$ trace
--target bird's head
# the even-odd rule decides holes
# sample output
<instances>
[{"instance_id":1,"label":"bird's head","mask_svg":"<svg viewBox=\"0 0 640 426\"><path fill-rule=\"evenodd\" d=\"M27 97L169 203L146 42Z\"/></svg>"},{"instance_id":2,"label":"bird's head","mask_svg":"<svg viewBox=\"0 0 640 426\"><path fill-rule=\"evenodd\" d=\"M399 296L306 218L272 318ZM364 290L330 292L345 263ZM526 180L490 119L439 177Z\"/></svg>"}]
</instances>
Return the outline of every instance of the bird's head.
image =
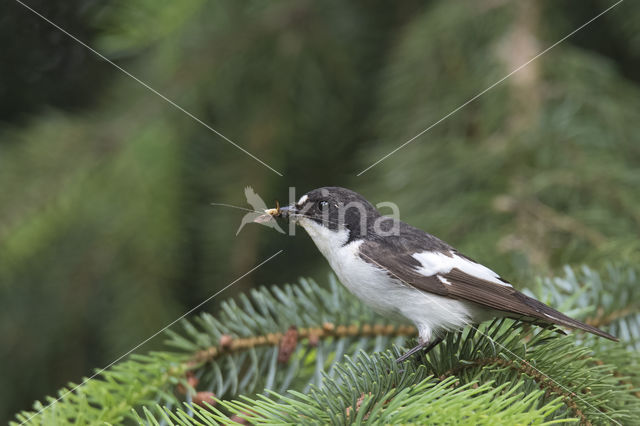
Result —
<instances>
[{"instance_id":1,"label":"bird's head","mask_svg":"<svg viewBox=\"0 0 640 426\"><path fill-rule=\"evenodd\" d=\"M374 206L359 194L346 188L336 187L322 187L308 192L302 196L293 204L289 206L271 210L272 215L285 218L303 227L318 246L322 245L329 246L341 246L349 242L363 238L371 232L375 221L381 216Z\"/></svg>"}]
</instances>

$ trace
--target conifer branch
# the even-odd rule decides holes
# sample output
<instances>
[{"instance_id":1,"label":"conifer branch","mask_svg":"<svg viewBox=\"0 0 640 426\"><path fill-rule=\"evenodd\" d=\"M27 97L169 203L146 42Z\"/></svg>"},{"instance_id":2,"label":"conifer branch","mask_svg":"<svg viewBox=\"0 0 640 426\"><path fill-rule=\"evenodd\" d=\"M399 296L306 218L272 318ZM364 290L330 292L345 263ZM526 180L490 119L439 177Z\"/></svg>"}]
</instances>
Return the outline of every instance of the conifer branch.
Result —
<instances>
[{"instance_id":1,"label":"conifer branch","mask_svg":"<svg viewBox=\"0 0 640 426\"><path fill-rule=\"evenodd\" d=\"M292 325L289 330L295 332L295 340L284 346L289 350L289 346L295 346L298 340L306 339L309 346L316 346L319 339L338 338L357 338L364 337L371 338L379 336L392 337L409 337L417 335L417 331L415 327L409 325L377 324L366 324L336 325L327 321L320 327L311 327L298 330ZM198 351L192 358L192 362L201 363L213 360L223 355L228 355L263 346L278 346L282 351L283 343L290 333L285 332L235 339L228 335L222 335L220 344Z\"/></svg>"},{"instance_id":2,"label":"conifer branch","mask_svg":"<svg viewBox=\"0 0 640 426\"><path fill-rule=\"evenodd\" d=\"M414 422L445 414L450 419L472 419L480 424L487 418L532 424L571 419L584 423L625 422L640 415L638 354L622 346L580 334L562 335L512 320L503 320L451 334L427 356L421 355L399 366L395 361L408 337L415 336L415 327L387 322L353 299L332 276L326 289L306 279L297 285L257 289L221 304L215 317L207 313L182 322L183 332L169 330L167 344L175 350L136 356L104 372L41 413L23 412L16 419L30 424L116 422L132 419L142 423L177 424L252 422L295 423L311 419L324 423ZM549 295L558 306L579 304L578 316L588 316L595 292L602 290L602 276L584 267L579 273L568 269L566 276L540 281L536 291ZM632 295L635 276L631 269L610 268L607 278ZM616 305L597 301L614 326L630 323L632 316L612 317ZM36 412L45 406L35 403Z\"/></svg>"},{"instance_id":3,"label":"conifer branch","mask_svg":"<svg viewBox=\"0 0 640 426\"><path fill-rule=\"evenodd\" d=\"M505 367L515 371L520 375L525 374L534 379L539 385L541 389L548 393L552 392L560 396L565 403L580 420L582 424L592 425L591 423L579 407L574 399L576 394L572 392L568 392L535 369L527 362L521 363L511 360L506 360L500 357L495 356L486 358L474 360L466 364L462 364L454 368L449 370L439 377L442 381L452 376L456 376L466 369L471 368L494 366Z\"/></svg>"}]
</instances>

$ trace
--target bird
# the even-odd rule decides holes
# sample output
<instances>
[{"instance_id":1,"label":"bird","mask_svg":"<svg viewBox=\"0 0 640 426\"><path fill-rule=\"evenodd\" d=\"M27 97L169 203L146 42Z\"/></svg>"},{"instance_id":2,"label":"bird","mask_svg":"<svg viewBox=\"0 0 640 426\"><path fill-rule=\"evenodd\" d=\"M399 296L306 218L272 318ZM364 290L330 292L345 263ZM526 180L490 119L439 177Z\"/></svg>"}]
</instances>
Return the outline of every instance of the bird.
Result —
<instances>
[{"instance_id":1,"label":"bird","mask_svg":"<svg viewBox=\"0 0 640 426\"><path fill-rule=\"evenodd\" d=\"M256 193L250 185L245 188L245 196L248 204L252 206L254 211L246 214L243 217L240 225L236 233L236 237L244 226L249 223L260 223L266 226L271 227L284 234L285 233L280 227L276 221L272 219L265 222L263 219L265 215L261 212L266 210L266 204L262 198Z\"/></svg>"},{"instance_id":2,"label":"bird","mask_svg":"<svg viewBox=\"0 0 640 426\"><path fill-rule=\"evenodd\" d=\"M439 238L392 217L384 216L360 194L342 187L322 187L308 192L288 206L265 210L269 214L292 221L304 229L328 262L340 281L350 292L383 316L411 321L418 329L418 344L396 360L402 362L421 350L426 353L435 347L449 331L454 331L492 319L506 317L523 320L544 326L556 325L582 330L618 342L616 337L597 328L574 319L515 289L511 283L489 268L466 256Z\"/></svg>"}]
</instances>

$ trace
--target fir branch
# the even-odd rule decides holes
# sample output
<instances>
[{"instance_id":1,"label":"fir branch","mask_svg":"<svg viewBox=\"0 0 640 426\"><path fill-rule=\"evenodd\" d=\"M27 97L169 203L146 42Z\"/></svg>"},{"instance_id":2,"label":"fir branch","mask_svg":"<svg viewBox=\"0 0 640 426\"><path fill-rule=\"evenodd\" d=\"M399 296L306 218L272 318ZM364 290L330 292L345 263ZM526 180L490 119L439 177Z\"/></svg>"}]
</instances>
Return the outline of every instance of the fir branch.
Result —
<instances>
[{"instance_id":1,"label":"fir branch","mask_svg":"<svg viewBox=\"0 0 640 426\"><path fill-rule=\"evenodd\" d=\"M532 294L546 303L557 308L571 316L603 329L618 337L631 347L640 350L640 288L637 284L639 279L638 269L634 265L622 264L607 264L601 273L586 266L579 268L564 267L564 275L550 278L538 279L533 288ZM601 339L592 339L592 341L601 343ZM591 339L586 335L584 339Z\"/></svg>"},{"instance_id":2,"label":"fir branch","mask_svg":"<svg viewBox=\"0 0 640 426\"><path fill-rule=\"evenodd\" d=\"M598 308L596 315L586 318L585 321L588 324L598 328L609 326L612 324L632 315L637 315L637 310L638 302L634 300L629 302L629 304L607 314L602 307Z\"/></svg>"},{"instance_id":3,"label":"fir branch","mask_svg":"<svg viewBox=\"0 0 640 426\"><path fill-rule=\"evenodd\" d=\"M539 423L577 418L582 423L624 422L640 417L638 354L620 345L577 334L565 336L512 320L503 320L449 335L429 354L398 365L395 361L401 350L382 352L385 348L403 344L407 337L416 335L414 327L386 322L348 294L333 277L326 289L307 279L296 285L257 289L221 304L216 317L206 313L183 323L183 333L169 331L167 344L176 350L134 356L108 370L32 418L34 411L20 413L17 420L35 424L64 424L121 423L128 418L147 423L182 424L232 422L231 418L270 423L294 423L309 420L338 424L357 422L421 422L444 414L455 421L492 419L507 422ZM583 307L578 313L587 314L591 288L599 288L601 276L585 268L580 274L557 278L561 291L549 291L552 298ZM636 276L618 268L616 285ZM568 288L577 289L570 299L562 292ZM605 313L614 310L614 304L602 303ZM44 407L40 402L35 404L36 411Z\"/></svg>"},{"instance_id":4,"label":"fir branch","mask_svg":"<svg viewBox=\"0 0 640 426\"><path fill-rule=\"evenodd\" d=\"M317 423L346 424L355 423L360 424L437 423L445 419L448 424L510 424L522 422L529 424L546 424L545 419L560 407L559 398L542 405L536 403L545 391L537 390L525 395L518 385L486 383L471 382L463 385L456 385L457 377L450 377L440 381L429 375L424 366L398 365L393 354L387 352L371 356L361 353L354 359L348 359L340 369L343 373L339 381L331 386L326 382L323 388L316 388L309 396L293 393L289 397L272 393L269 398L265 397L254 399L245 398L241 401L221 401L219 405L251 423L278 424ZM203 417L219 422L228 422L228 418L216 407L197 409ZM176 424L185 425L196 424L192 419L182 417ZM155 416L161 412L156 407Z\"/></svg>"},{"instance_id":5,"label":"fir branch","mask_svg":"<svg viewBox=\"0 0 640 426\"><path fill-rule=\"evenodd\" d=\"M445 380L451 376L456 376L461 373L464 369L471 368L494 366L505 367L514 370L520 375L525 374L534 379L539 385L541 389L548 393L554 393L561 396L565 403L580 420L584 424L591 425L591 424L584 412L580 409L575 400L576 394L572 392L568 392L549 379L546 375L542 374L528 363L521 363L511 360L506 360L500 357L496 356L482 359L478 359L465 364L462 364L457 367L446 372L441 376L441 380Z\"/></svg>"},{"instance_id":6,"label":"fir branch","mask_svg":"<svg viewBox=\"0 0 640 426\"><path fill-rule=\"evenodd\" d=\"M333 338L372 338L380 336L389 337L409 337L417 335L416 327L407 325L360 324L336 325L330 322L326 322L320 327L313 327L298 329L293 326L289 328L296 331L296 340L287 344L296 346L298 339L307 341L307 346L316 346L319 340ZM264 346L278 346L282 351L284 342L287 337L287 332L233 339L230 335L222 335L219 344L196 352L192 359L193 363L209 362L224 355L228 355Z\"/></svg>"},{"instance_id":7,"label":"fir branch","mask_svg":"<svg viewBox=\"0 0 640 426\"><path fill-rule=\"evenodd\" d=\"M261 390L277 388L284 392L288 387L320 383L323 371L332 371L332 366L346 354L360 350L379 351L393 342L400 343L406 336L415 334L415 327L392 324L374 314L360 303L352 303L347 311L342 306L348 297L344 288L331 276L328 288L324 288L309 280L302 280L299 285L256 289L251 292L251 298L241 294L238 302L232 299L222 303L217 318L205 313L191 321L182 321L184 335L168 329L168 346L179 349L175 352L159 352L148 355L133 355L131 360L116 365L72 392L66 393L76 385L58 391L62 399L48 398L49 409L41 402L34 403L34 410L18 414L17 421L31 424L64 423L77 420L80 412L89 424L95 420L118 423L131 415L131 409L141 407L153 401L170 406L178 405L186 399L190 401L201 391L228 398ZM289 342L289 355L278 361L290 325L296 325L296 340Z\"/></svg>"}]
</instances>

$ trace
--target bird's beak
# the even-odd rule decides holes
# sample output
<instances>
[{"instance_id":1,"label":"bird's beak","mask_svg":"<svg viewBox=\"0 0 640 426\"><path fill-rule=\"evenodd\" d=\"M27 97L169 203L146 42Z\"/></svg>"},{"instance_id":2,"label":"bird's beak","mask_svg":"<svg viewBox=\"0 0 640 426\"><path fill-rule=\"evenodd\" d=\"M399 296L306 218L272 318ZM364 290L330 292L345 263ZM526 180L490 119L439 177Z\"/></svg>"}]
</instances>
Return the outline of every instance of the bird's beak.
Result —
<instances>
[{"instance_id":1,"label":"bird's beak","mask_svg":"<svg viewBox=\"0 0 640 426\"><path fill-rule=\"evenodd\" d=\"M280 211L280 216L284 218L288 218L290 214L292 214L296 212L297 211L294 205L290 205L292 206L286 206L279 209Z\"/></svg>"}]
</instances>

